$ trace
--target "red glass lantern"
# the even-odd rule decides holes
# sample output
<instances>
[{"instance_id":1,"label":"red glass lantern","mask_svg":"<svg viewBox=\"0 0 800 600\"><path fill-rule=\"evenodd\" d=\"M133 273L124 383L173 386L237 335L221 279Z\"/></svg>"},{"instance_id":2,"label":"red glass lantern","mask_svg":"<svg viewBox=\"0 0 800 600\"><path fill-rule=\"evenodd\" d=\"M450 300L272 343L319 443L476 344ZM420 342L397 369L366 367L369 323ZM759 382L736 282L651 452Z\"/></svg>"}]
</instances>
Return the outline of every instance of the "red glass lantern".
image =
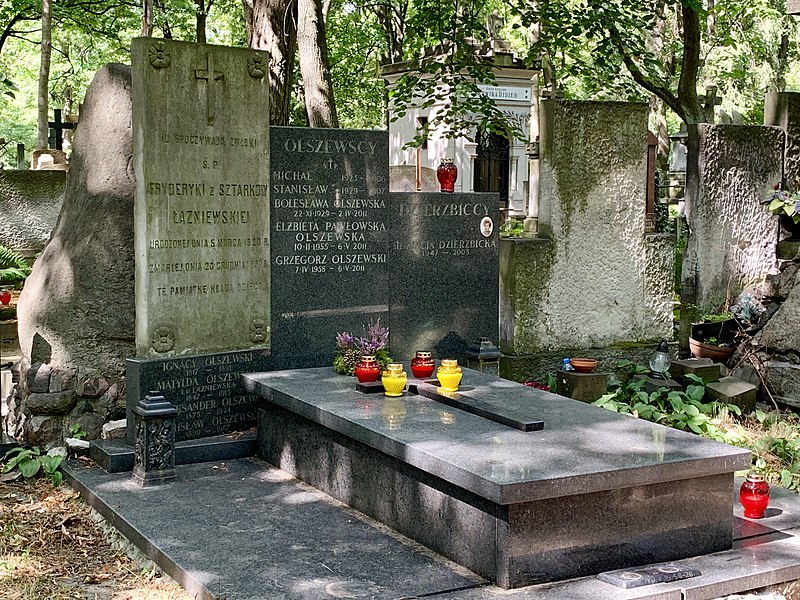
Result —
<instances>
[{"instance_id":1,"label":"red glass lantern","mask_svg":"<svg viewBox=\"0 0 800 600\"><path fill-rule=\"evenodd\" d=\"M435 367L435 362L432 357L432 353L428 351L417 351L415 357L411 361L411 370L414 377L420 379L432 377Z\"/></svg>"},{"instance_id":2,"label":"red glass lantern","mask_svg":"<svg viewBox=\"0 0 800 600\"><path fill-rule=\"evenodd\" d=\"M458 170L451 158L443 158L437 169L437 178L440 184L440 188L441 192L454 192L454 187L458 174Z\"/></svg>"},{"instance_id":3,"label":"red glass lantern","mask_svg":"<svg viewBox=\"0 0 800 600\"><path fill-rule=\"evenodd\" d=\"M355 368L355 375L359 383L365 383L374 382L378 380L381 374L381 370L378 364L375 356L363 356Z\"/></svg>"},{"instance_id":4,"label":"red glass lantern","mask_svg":"<svg viewBox=\"0 0 800 600\"><path fill-rule=\"evenodd\" d=\"M740 501L744 509L744 516L750 518L762 518L769 502L770 496L770 489L769 485L760 474L750 472L747 476L746 480L741 486L739 495Z\"/></svg>"},{"instance_id":5,"label":"red glass lantern","mask_svg":"<svg viewBox=\"0 0 800 600\"><path fill-rule=\"evenodd\" d=\"M9 291L5 289L0 289L0 304L4 305L8 305L10 302L12 297L10 291Z\"/></svg>"}]
</instances>

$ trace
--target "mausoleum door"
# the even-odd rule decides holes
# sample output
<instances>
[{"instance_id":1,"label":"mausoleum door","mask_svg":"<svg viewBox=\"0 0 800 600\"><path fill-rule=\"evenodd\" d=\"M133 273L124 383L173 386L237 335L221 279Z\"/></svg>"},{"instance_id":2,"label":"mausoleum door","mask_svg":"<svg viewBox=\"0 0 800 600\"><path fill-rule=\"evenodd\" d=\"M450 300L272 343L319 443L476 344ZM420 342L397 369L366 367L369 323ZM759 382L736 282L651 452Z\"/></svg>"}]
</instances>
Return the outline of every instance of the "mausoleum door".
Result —
<instances>
[{"instance_id":1,"label":"mausoleum door","mask_svg":"<svg viewBox=\"0 0 800 600\"><path fill-rule=\"evenodd\" d=\"M480 129L477 135L477 154L474 164L473 192L498 192L502 203L508 204L509 184L510 144L508 138L499 134Z\"/></svg>"}]
</instances>

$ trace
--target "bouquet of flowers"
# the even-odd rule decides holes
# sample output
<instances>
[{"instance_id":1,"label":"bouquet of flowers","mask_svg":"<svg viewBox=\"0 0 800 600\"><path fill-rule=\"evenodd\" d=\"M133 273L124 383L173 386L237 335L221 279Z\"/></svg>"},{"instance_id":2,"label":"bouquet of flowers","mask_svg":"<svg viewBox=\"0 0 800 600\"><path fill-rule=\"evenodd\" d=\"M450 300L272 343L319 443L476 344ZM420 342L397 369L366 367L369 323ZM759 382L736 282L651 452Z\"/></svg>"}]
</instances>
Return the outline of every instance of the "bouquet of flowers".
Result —
<instances>
[{"instance_id":1,"label":"bouquet of flowers","mask_svg":"<svg viewBox=\"0 0 800 600\"><path fill-rule=\"evenodd\" d=\"M375 356L382 370L392 361L388 348L389 332L388 327L381 326L379 318L375 323L371 321L361 337L356 337L348 332L337 333L336 340L336 353L333 363L334 368L337 373L345 375L354 375L355 368L362 356Z\"/></svg>"}]
</instances>

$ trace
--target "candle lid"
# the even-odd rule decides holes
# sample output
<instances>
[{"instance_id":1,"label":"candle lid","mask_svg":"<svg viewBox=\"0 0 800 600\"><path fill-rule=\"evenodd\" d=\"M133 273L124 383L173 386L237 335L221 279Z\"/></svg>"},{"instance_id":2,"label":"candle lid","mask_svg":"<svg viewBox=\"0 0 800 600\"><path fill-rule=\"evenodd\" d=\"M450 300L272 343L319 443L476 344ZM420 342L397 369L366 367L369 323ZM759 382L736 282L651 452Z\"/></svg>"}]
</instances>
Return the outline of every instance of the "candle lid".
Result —
<instances>
[{"instance_id":1,"label":"candle lid","mask_svg":"<svg viewBox=\"0 0 800 600\"><path fill-rule=\"evenodd\" d=\"M755 472L749 472L746 477L746 480L752 482L762 482L764 481L764 477L762 474Z\"/></svg>"}]
</instances>

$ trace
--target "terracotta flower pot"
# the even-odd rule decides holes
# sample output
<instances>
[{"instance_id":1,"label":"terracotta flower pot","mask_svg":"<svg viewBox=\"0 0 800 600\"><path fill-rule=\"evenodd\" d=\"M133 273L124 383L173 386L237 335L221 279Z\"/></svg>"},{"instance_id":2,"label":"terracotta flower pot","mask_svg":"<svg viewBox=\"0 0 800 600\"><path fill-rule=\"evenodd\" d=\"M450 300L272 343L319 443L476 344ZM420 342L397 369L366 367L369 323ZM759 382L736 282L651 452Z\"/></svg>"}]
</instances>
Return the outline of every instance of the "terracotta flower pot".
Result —
<instances>
[{"instance_id":1,"label":"terracotta flower pot","mask_svg":"<svg viewBox=\"0 0 800 600\"><path fill-rule=\"evenodd\" d=\"M569 362L576 372L583 373L591 373L597 368L598 362L597 360L588 358L571 358Z\"/></svg>"},{"instance_id":2,"label":"terracotta flower pot","mask_svg":"<svg viewBox=\"0 0 800 600\"><path fill-rule=\"evenodd\" d=\"M736 348L732 347L717 346L701 342L690 337L689 342L690 350L693 356L697 358L708 358L718 362L725 363L733 354Z\"/></svg>"}]
</instances>

